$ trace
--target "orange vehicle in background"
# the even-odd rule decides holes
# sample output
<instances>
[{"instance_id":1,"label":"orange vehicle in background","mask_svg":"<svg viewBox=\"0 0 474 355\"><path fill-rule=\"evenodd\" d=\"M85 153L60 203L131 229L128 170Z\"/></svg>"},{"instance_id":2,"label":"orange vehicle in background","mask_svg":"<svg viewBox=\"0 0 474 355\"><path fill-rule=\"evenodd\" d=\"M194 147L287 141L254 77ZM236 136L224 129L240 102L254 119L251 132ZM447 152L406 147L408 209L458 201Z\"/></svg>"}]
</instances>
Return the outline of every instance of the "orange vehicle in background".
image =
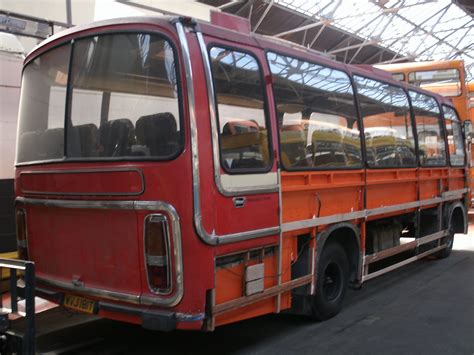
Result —
<instances>
[{"instance_id":1,"label":"orange vehicle in background","mask_svg":"<svg viewBox=\"0 0 474 355\"><path fill-rule=\"evenodd\" d=\"M463 121L470 118L468 111L469 92L467 86L465 74L464 63L462 60L449 60L445 61L416 62L380 65L376 65L375 67L392 73L392 77L396 80L403 81L422 88L426 90L434 92L451 99L456 109L461 120ZM470 86L474 91L474 84Z\"/></svg>"}]
</instances>

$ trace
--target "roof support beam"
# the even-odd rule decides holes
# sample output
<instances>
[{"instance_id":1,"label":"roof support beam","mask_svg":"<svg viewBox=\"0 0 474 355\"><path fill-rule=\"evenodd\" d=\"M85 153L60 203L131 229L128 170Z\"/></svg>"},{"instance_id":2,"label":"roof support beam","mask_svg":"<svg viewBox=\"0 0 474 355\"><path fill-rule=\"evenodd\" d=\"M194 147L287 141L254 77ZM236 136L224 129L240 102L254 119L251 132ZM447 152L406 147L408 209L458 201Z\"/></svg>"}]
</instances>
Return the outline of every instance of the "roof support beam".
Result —
<instances>
[{"instance_id":1,"label":"roof support beam","mask_svg":"<svg viewBox=\"0 0 474 355\"><path fill-rule=\"evenodd\" d=\"M298 27L290 30L279 33L275 35L273 36L277 38L278 38L291 34L309 29L323 25L326 25L330 23L330 21L328 20L323 20L303 26Z\"/></svg>"},{"instance_id":2,"label":"roof support beam","mask_svg":"<svg viewBox=\"0 0 474 355\"><path fill-rule=\"evenodd\" d=\"M268 14L268 13L272 7L274 3L274 0L271 0L269 4L267 6L264 12L257 22L252 31L254 34L258 29L261 24Z\"/></svg>"},{"instance_id":3,"label":"roof support beam","mask_svg":"<svg viewBox=\"0 0 474 355\"><path fill-rule=\"evenodd\" d=\"M379 43L381 41L379 40L368 40L361 43L345 47L330 51L326 53L333 54L338 53L352 49L353 49L366 46L369 45L375 45Z\"/></svg>"},{"instance_id":4,"label":"roof support beam","mask_svg":"<svg viewBox=\"0 0 474 355\"><path fill-rule=\"evenodd\" d=\"M309 48L312 48L315 43L322 33L326 27L328 25L324 24L320 27L320 28L318 32L309 45Z\"/></svg>"},{"instance_id":5,"label":"roof support beam","mask_svg":"<svg viewBox=\"0 0 474 355\"><path fill-rule=\"evenodd\" d=\"M398 14L395 14L395 15L411 25L418 28L421 31L429 34L434 38L440 41L447 46L453 49L456 49L453 45L448 42L445 41L432 33L430 33L425 29L414 23L410 20ZM474 57L470 55L466 54L466 56L471 57L469 58L474 59ZM450 5L451 4L447 5L450 6ZM432 15L431 19L433 17Z\"/></svg>"},{"instance_id":6,"label":"roof support beam","mask_svg":"<svg viewBox=\"0 0 474 355\"><path fill-rule=\"evenodd\" d=\"M401 36L393 39L393 40L389 45L388 43L387 47L390 48L401 38L407 37L409 35L413 32L421 28L421 26L429 21L432 17L436 16L443 11L446 7L451 6L449 5L448 5L441 9L437 12L431 17L427 19L426 19L419 24L418 25L412 24L413 28L406 32ZM399 51L396 53L398 54L401 52ZM385 40L388 41L389 39ZM403 16L402 19L404 19Z\"/></svg>"},{"instance_id":7,"label":"roof support beam","mask_svg":"<svg viewBox=\"0 0 474 355\"><path fill-rule=\"evenodd\" d=\"M218 9L223 10L231 7L235 5L244 3L244 0L232 0L222 5L218 6Z\"/></svg>"}]
</instances>

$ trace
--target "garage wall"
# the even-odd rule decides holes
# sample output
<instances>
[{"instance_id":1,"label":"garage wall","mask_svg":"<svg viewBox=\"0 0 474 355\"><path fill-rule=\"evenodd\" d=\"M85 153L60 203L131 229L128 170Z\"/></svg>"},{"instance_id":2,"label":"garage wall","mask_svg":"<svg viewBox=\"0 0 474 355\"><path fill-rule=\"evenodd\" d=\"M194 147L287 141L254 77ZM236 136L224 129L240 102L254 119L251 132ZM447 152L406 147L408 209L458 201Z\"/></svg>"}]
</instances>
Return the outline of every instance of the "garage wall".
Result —
<instances>
[{"instance_id":1,"label":"garage wall","mask_svg":"<svg viewBox=\"0 0 474 355\"><path fill-rule=\"evenodd\" d=\"M0 181L0 253L16 250L16 244L14 214L14 185L13 181L14 173L14 164L16 140L17 121L20 92L21 73L23 58L20 54L0 51L0 66L1 70L0 81Z\"/></svg>"}]
</instances>

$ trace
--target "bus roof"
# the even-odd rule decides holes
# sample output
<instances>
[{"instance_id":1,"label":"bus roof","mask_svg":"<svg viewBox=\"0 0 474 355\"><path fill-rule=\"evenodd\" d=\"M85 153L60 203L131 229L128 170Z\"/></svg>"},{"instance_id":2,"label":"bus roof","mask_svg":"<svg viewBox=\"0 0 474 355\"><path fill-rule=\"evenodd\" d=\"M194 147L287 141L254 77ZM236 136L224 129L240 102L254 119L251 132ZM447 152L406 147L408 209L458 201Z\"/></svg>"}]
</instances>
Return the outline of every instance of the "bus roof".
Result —
<instances>
[{"instance_id":1,"label":"bus roof","mask_svg":"<svg viewBox=\"0 0 474 355\"><path fill-rule=\"evenodd\" d=\"M25 59L25 65L39 55L53 47L79 37L85 37L101 33L122 31L124 27L151 30L158 25L174 32L174 22L183 21L187 24L196 26L203 34L228 41L250 46L259 47L286 55L313 62L352 74L360 75L424 93L436 97L438 101L453 106L451 100L438 94L393 79L380 70L375 70L366 66L350 65L338 62L318 52L296 44L292 45L287 41L247 32L234 30L232 25L222 27L213 23L195 20L189 17L151 16L138 17L116 18L73 27L55 34L42 42L29 53ZM229 22L235 16L224 14L220 16L229 16ZM463 61L450 61L462 63Z\"/></svg>"}]
</instances>

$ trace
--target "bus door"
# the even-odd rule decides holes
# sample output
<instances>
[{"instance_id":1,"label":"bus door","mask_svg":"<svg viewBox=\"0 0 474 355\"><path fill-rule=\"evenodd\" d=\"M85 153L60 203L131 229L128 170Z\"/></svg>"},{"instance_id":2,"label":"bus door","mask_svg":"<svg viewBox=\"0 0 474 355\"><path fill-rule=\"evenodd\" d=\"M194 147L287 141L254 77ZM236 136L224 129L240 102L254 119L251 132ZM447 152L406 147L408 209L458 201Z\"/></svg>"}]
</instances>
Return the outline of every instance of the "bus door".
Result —
<instances>
[{"instance_id":1,"label":"bus door","mask_svg":"<svg viewBox=\"0 0 474 355\"><path fill-rule=\"evenodd\" d=\"M278 238L280 230L278 174L273 137L277 134L270 121L271 106L267 99L270 95L270 83L263 79L269 74L264 65L264 54L260 49L206 36L199 32L196 36L203 64L200 68L193 62L194 87L196 102L196 115L198 143L199 184L194 183L200 190L195 196L195 225L200 238L208 244L219 246L215 250L215 286L213 304L219 306L262 291L289 279L289 272L282 279L280 271L285 267L289 270L289 253L283 253L288 256L283 259L281 245ZM290 306L289 296L283 296L277 307L274 298L269 298L257 309L253 306L238 308L215 316L216 325L275 311L281 304L285 309ZM204 100L204 94L208 99L208 107L202 107ZM190 53L194 52L194 41L190 40ZM255 282L248 281L249 277L256 277ZM201 82L206 83L200 88ZM191 40L192 35L186 37Z\"/></svg>"},{"instance_id":2,"label":"bus door","mask_svg":"<svg viewBox=\"0 0 474 355\"><path fill-rule=\"evenodd\" d=\"M266 68L262 65L264 58L262 52L251 47L215 39L198 33L198 39L204 64L209 102L209 114L211 131L213 183L215 190L214 208L202 211L204 221L209 220L209 214L213 214L212 225L208 227L216 235L216 244L224 244L230 241L246 240L278 234L279 219L278 210L278 183L277 168L272 139L272 127L270 121L267 86L264 79Z\"/></svg>"}]
</instances>

